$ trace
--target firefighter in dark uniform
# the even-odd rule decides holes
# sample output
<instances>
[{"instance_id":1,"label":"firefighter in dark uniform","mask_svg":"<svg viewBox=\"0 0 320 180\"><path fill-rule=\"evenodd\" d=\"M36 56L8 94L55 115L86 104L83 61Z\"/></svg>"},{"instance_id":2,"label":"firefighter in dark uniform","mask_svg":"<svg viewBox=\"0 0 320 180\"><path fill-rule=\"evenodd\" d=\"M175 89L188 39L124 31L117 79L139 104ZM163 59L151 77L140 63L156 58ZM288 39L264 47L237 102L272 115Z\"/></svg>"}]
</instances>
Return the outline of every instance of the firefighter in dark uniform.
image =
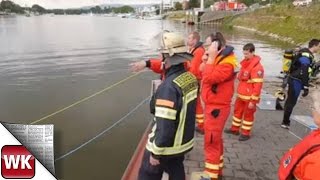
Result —
<instances>
[{"instance_id":1,"label":"firefighter in dark uniform","mask_svg":"<svg viewBox=\"0 0 320 180\"><path fill-rule=\"evenodd\" d=\"M198 91L198 83L195 76L185 70L184 63L187 59L191 59L193 55L189 55L186 48L183 35L178 33L170 32L164 32L162 36L162 52L164 57L164 62L165 76L164 80L158 88L154 96L153 104L150 105L152 114L154 113L155 118L155 123L149 136L146 146L146 148L139 172L138 180L161 180L164 172L168 173L169 179L176 180L185 180L185 174L183 162L184 160L184 154L193 148L195 124L196 106Z\"/></svg>"},{"instance_id":2,"label":"firefighter in dark uniform","mask_svg":"<svg viewBox=\"0 0 320 180\"><path fill-rule=\"evenodd\" d=\"M282 128L289 129L290 123L290 117L294 107L296 104L301 91L303 90L304 91L302 95L304 97L308 95L309 91L309 70L312 65L314 57L313 54L320 50L320 40L316 39L312 39L309 43L309 48L304 48L300 50L297 56L293 61L290 68L289 73L289 77L288 82L289 86L288 93L288 97L285 103L284 110L284 115L283 120L281 126Z\"/></svg>"}]
</instances>

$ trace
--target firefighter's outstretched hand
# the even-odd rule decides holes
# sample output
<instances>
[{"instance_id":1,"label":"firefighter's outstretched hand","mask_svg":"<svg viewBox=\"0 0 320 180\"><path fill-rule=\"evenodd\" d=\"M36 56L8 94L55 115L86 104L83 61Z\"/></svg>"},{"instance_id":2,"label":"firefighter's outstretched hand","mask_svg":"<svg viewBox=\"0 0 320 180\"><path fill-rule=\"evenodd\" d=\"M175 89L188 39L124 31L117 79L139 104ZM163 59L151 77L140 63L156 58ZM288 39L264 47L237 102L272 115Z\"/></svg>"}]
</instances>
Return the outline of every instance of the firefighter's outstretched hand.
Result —
<instances>
[{"instance_id":1,"label":"firefighter's outstretched hand","mask_svg":"<svg viewBox=\"0 0 320 180\"><path fill-rule=\"evenodd\" d=\"M160 164L160 162L157 158L156 160L152 155L151 153L150 156L149 160L151 165L156 166Z\"/></svg>"},{"instance_id":2,"label":"firefighter's outstretched hand","mask_svg":"<svg viewBox=\"0 0 320 180\"><path fill-rule=\"evenodd\" d=\"M129 64L130 68L131 71L134 72L138 72L143 70L146 66L146 62L144 61L139 61L137 62L131 63Z\"/></svg>"},{"instance_id":3,"label":"firefighter's outstretched hand","mask_svg":"<svg viewBox=\"0 0 320 180\"><path fill-rule=\"evenodd\" d=\"M255 107L255 103L251 102L249 102L248 107L250 109L254 109Z\"/></svg>"}]
</instances>

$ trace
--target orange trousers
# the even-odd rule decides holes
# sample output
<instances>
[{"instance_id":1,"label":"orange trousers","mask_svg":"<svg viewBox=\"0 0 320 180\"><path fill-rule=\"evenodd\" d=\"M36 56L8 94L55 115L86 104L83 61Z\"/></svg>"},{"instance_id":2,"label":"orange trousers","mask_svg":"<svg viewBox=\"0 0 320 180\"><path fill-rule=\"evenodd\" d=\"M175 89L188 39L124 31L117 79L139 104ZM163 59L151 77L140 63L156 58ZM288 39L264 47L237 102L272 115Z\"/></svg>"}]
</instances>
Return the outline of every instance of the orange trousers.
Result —
<instances>
[{"instance_id":1,"label":"orange trousers","mask_svg":"<svg viewBox=\"0 0 320 180\"><path fill-rule=\"evenodd\" d=\"M205 132L204 139L205 161L205 172L210 175L211 179L218 179L218 175L222 175L223 163L223 144L222 133L226 122L229 116L230 112L230 105L229 107L217 108L213 106L206 106L205 109L205 115L204 128Z\"/></svg>"},{"instance_id":2,"label":"orange trousers","mask_svg":"<svg viewBox=\"0 0 320 180\"><path fill-rule=\"evenodd\" d=\"M250 135L252 127L253 127L254 119L254 114L256 111L256 105L251 109L248 108L249 101L246 101L239 98L237 98L235 104L234 112L231 130L234 131L239 131L241 127L241 133L248 136Z\"/></svg>"},{"instance_id":3,"label":"orange trousers","mask_svg":"<svg viewBox=\"0 0 320 180\"><path fill-rule=\"evenodd\" d=\"M198 128L198 129L203 130L204 130L204 116L203 109L201 101L200 95L198 95L196 107L196 124Z\"/></svg>"}]
</instances>

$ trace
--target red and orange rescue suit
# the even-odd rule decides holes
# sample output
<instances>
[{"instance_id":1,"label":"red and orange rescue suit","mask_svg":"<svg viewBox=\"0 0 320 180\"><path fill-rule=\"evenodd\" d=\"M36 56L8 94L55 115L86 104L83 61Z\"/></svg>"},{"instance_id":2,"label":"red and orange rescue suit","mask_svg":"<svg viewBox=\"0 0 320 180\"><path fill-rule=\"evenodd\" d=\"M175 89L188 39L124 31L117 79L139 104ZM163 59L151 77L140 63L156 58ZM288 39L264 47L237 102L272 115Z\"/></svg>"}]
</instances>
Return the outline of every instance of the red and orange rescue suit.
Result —
<instances>
[{"instance_id":1,"label":"red and orange rescue suit","mask_svg":"<svg viewBox=\"0 0 320 180\"><path fill-rule=\"evenodd\" d=\"M260 62L260 57L255 55L250 59L244 59L241 63L241 68L238 77L239 82L237 92L237 98L235 104L233 120L232 124L231 131L235 132L239 132L241 126L241 133L244 135L249 136L253 126L254 118L254 114L256 110L256 105L260 99L260 95L263 84L264 69ZM254 103L254 107L250 109L248 106L249 102Z\"/></svg>"},{"instance_id":2,"label":"red and orange rescue suit","mask_svg":"<svg viewBox=\"0 0 320 180\"><path fill-rule=\"evenodd\" d=\"M279 180L290 180L294 179L303 180L314 180L319 179L320 175L320 130L317 129L304 138L304 139L287 152L281 159L278 174Z\"/></svg>"},{"instance_id":3,"label":"red and orange rescue suit","mask_svg":"<svg viewBox=\"0 0 320 180\"><path fill-rule=\"evenodd\" d=\"M199 83L199 85L202 78L202 77L201 73L199 69L200 65L202 62L202 56L204 55L205 51L204 46L203 48L202 43L198 43L193 49L191 49L189 53L191 53L193 55L193 59L192 59L190 64L184 66L194 75L195 75ZM204 118L203 109L202 107L200 98L197 98L196 113L196 119L197 125L199 129L203 129ZM147 61L146 62L147 67L153 71L153 72L161 74L163 73L162 68L162 60L158 59L151 59ZM164 77L163 74L162 77Z\"/></svg>"},{"instance_id":4,"label":"red and orange rescue suit","mask_svg":"<svg viewBox=\"0 0 320 180\"><path fill-rule=\"evenodd\" d=\"M204 128L205 135L204 136L205 140L204 144L205 156L205 172L210 175L211 179L217 179L219 175L222 175L223 161L223 147L222 132L224 128L225 123L230 113L231 102L234 91L234 87L235 75L234 71L237 65L236 59L233 51L233 47L228 47L221 52L221 53L215 60L213 64L206 64L203 71L202 76L202 82L201 97L204 103L204 111L205 115Z\"/></svg>"}]
</instances>

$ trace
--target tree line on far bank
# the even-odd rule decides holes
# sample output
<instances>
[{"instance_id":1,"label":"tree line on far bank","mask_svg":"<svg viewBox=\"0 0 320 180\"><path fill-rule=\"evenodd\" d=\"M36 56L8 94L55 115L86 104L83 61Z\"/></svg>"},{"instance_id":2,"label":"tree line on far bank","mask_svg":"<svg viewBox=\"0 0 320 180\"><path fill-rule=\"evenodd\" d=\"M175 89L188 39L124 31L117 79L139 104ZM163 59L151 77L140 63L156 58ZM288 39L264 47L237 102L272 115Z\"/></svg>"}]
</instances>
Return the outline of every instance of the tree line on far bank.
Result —
<instances>
[{"instance_id":1,"label":"tree line on far bank","mask_svg":"<svg viewBox=\"0 0 320 180\"><path fill-rule=\"evenodd\" d=\"M83 14L87 14L91 13L98 14L112 13L110 12L117 13L130 13L135 11L133 7L129 6L115 7L107 7L101 8L100 6L90 7L92 8L66 9L45 9L45 8L41 6L36 4L31 7L22 7L19 5L9 0L2 0L0 4L0 11L2 11L10 13L23 14L31 12L35 13L44 14L50 14L52 13L57 15L64 14L76 15Z\"/></svg>"},{"instance_id":2,"label":"tree line on far bank","mask_svg":"<svg viewBox=\"0 0 320 180\"><path fill-rule=\"evenodd\" d=\"M31 7L22 7L9 0L2 0L0 4L0 11L3 11L11 13L23 14L31 12L42 14L50 13L57 14L68 14L75 15L92 13L96 14L119 13L130 13L135 11L134 7L129 6L115 7L104 7L96 6L89 8L67 9L46 9L36 4ZM292 0L239 0L239 2L243 3L249 6L255 3L265 4L272 1L274 3L291 3ZM201 7L200 6L200 0L189 0L189 9ZM205 0L204 3L204 7L207 8L214 4L216 2L221 0ZM182 10L183 6L181 2L176 2L174 8L171 10Z\"/></svg>"}]
</instances>

